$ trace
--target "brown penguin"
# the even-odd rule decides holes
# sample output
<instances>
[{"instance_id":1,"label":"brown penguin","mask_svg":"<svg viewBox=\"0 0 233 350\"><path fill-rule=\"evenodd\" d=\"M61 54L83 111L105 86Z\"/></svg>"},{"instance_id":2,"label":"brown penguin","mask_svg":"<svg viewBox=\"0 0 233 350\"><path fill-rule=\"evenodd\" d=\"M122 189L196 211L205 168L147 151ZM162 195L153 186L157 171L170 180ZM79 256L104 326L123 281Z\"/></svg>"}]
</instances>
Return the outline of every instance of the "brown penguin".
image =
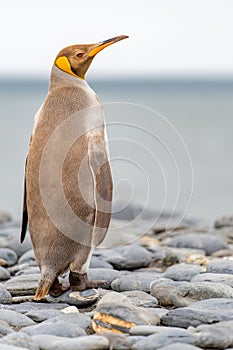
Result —
<instances>
[{"instance_id":1,"label":"brown penguin","mask_svg":"<svg viewBox=\"0 0 233 350\"><path fill-rule=\"evenodd\" d=\"M119 36L96 44L82 45L75 45L64 48L57 56L52 68L49 91L45 100L35 117L35 124L31 139L29 151L26 163L24 197L23 218L21 236L21 243L25 238L28 222L35 256L41 272L41 279L35 295L35 300L40 300L48 293L57 297L63 290L57 277L70 269L69 280L71 290L83 290L87 288L94 288L102 285L106 281L89 281L87 275L87 271L94 248L100 244L105 236L109 225L111 214L112 190L112 180L106 145L105 124L103 112L99 101L96 95L86 82L85 75L95 55L106 47L128 36Z\"/></svg>"}]
</instances>

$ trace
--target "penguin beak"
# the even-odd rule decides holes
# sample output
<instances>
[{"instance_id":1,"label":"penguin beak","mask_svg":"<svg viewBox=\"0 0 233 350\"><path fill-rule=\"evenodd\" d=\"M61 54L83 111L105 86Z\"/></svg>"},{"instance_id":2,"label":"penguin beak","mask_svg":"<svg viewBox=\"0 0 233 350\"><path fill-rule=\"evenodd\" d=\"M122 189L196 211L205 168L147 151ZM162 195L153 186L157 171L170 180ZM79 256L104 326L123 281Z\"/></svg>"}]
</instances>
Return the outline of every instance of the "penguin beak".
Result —
<instances>
[{"instance_id":1,"label":"penguin beak","mask_svg":"<svg viewBox=\"0 0 233 350\"><path fill-rule=\"evenodd\" d=\"M125 39L129 37L125 35L121 35L101 42L93 45L93 46L90 52L89 53L89 57L91 57L95 56L95 55L106 47L111 45L115 43L124 39Z\"/></svg>"}]
</instances>

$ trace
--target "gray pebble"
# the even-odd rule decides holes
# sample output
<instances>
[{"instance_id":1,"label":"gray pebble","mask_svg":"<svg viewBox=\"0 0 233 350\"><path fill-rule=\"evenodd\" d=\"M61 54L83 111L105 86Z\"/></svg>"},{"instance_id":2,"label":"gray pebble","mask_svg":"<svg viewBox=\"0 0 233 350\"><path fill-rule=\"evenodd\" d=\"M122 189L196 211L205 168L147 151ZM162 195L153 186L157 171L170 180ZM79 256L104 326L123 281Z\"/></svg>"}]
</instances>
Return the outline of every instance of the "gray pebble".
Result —
<instances>
[{"instance_id":1,"label":"gray pebble","mask_svg":"<svg viewBox=\"0 0 233 350\"><path fill-rule=\"evenodd\" d=\"M233 260L217 259L215 259L207 265L207 272L213 273L228 274L232 274L233 276Z\"/></svg>"},{"instance_id":2,"label":"gray pebble","mask_svg":"<svg viewBox=\"0 0 233 350\"><path fill-rule=\"evenodd\" d=\"M72 320L65 319L59 316L45 321L36 325L27 327L24 327L21 331L31 336L44 334L49 335L55 335L59 337L67 337L72 338L84 335L86 334L84 330L80 325L79 323L71 321Z\"/></svg>"},{"instance_id":3,"label":"gray pebble","mask_svg":"<svg viewBox=\"0 0 233 350\"><path fill-rule=\"evenodd\" d=\"M169 242L168 244L169 246L189 248L202 249L209 255L210 255L216 251L222 249L226 249L229 247L228 246L222 238L216 235L208 233L184 233L186 234L181 234L172 238Z\"/></svg>"},{"instance_id":4,"label":"gray pebble","mask_svg":"<svg viewBox=\"0 0 233 350\"><path fill-rule=\"evenodd\" d=\"M34 252L32 248L31 250L30 250L26 252L19 258L18 263L18 264L22 264L30 262L34 262L35 260Z\"/></svg>"},{"instance_id":5,"label":"gray pebble","mask_svg":"<svg viewBox=\"0 0 233 350\"><path fill-rule=\"evenodd\" d=\"M27 275L23 275L15 277L12 278L4 283L4 287L10 292L12 296L33 295L35 292L38 285L38 283L40 279L40 274L29 274Z\"/></svg>"},{"instance_id":6,"label":"gray pebble","mask_svg":"<svg viewBox=\"0 0 233 350\"><path fill-rule=\"evenodd\" d=\"M10 275L9 271L5 268L1 266L0 267L0 281L2 281L10 279Z\"/></svg>"},{"instance_id":7,"label":"gray pebble","mask_svg":"<svg viewBox=\"0 0 233 350\"><path fill-rule=\"evenodd\" d=\"M222 217L217 219L214 223L215 228L232 227L233 227L233 216L224 216Z\"/></svg>"},{"instance_id":8,"label":"gray pebble","mask_svg":"<svg viewBox=\"0 0 233 350\"><path fill-rule=\"evenodd\" d=\"M13 345L5 344L1 343L0 346L1 350L28 350L28 348L15 346Z\"/></svg>"},{"instance_id":9,"label":"gray pebble","mask_svg":"<svg viewBox=\"0 0 233 350\"><path fill-rule=\"evenodd\" d=\"M166 345L172 344L176 342L194 344L194 337L190 331L188 330L178 328L174 327L158 327L158 328L157 332L151 335L149 335L132 346L132 349L137 350L151 350L158 349Z\"/></svg>"},{"instance_id":10,"label":"gray pebble","mask_svg":"<svg viewBox=\"0 0 233 350\"><path fill-rule=\"evenodd\" d=\"M203 300L190 304L190 307L193 309L204 309L202 310L208 309L206 310L213 309L223 309L227 310L228 309L233 310L233 299L223 298L213 298L209 299Z\"/></svg>"},{"instance_id":11,"label":"gray pebble","mask_svg":"<svg viewBox=\"0 0 233 350\"><path fill-rule=\"evenodd\" d=\"M12 303L12 299L11 295L3 285L0 285L0 304L10 304Z\"/></svg>"},{"instance_id":12,"label":"gray pebble","mask_svg":"<svg viewBox=\"0 0 233 350\"><path fill-rule=\"evenodd\" d=\"M198 265L194 265L190 264L180 263L181 264L174 265L168 268L163 274L165 278L168 278L177 281L189 281L195 276L203 272L204 271L202 267Z\"/></svg>"},{"instance_id":13,"label":"gray pebble","mask_svg":"<svg viewBox=\"0 0 233 350\"><path fill-rule=\"evenodd\" d=\"M42 310L33 310L26 313L25 315L31 319L36 322L42 322L48 319L61 315L61 311L57 310L49 309L46 309Z\"/></svg>"},{"instance_id":14,"label":"gray pebble","mask_svg":"<svg viewBox=\"0 0 233 350\"><path fill-rule=\"evenodd\" d=\"M107 338L102 336L97 335L81 336L77 338L72 338L72 339L65 337L61 337L49 335L37 335L32 338L39 344L40 349L47 350L76 350L80 349L84 350L105 350L109 349L109 342Z\"/></svg>"},{"instance_id":15,"label":"gray pebble","mask_svg":"<svg viewBox=\"0 0 233 350\"><path fill-rule=\"evenodd\" d=\"M200 348L190 344L186 344L178 342L176 342L165 346L161 348L158 349L160 350L196 350L200 349Z\"/></svg>"},{"instance_id":16,"label":"gray pebble","mask_svg":"<svg viewBox=\"0 0 233 350\"><path fill-rule=\"evenodd\" d=\"M178 286L185 284L187 282L180 282L169 280L168 281L158 284L151 284L151 295L155 297L156 297L159 302L159 304L163 306L167 306L172 305L172 303L170 295L173 290Z\"/></svg>"},{"instance_id":17,"label":"gray pebble","mask_svg":"<svg viewBox=\"0 0 233 350\"><path fill-rule=\"evenodd\" d=\"M154 297L142 291L134 290L136 291L130 291L122 292L121 294L126 296L131 302L134 305L140 307L150 308L155 307L158 305L158 300Z\"/></svg>"},{"instance_id":18,"label":"gray pebble","mask_svg":"<svg viewBox=\"0 0 233 350\"><path fill-rule=\"evenodd\" d=\"M226 274L204 273L194 276L191 281L192 282L209 282L220 283L233 287L233 275L229 274Z\"/></svg>"},{"instance_id":19,"label":"gray pebble","mask_svg":"<svg viewBox=\"0 0 233 350\"><path fill-rule=\"evenodd\" d=\"M14 265L17 261L18 257L16 253L11 249L7 248L0 248L0 259L2 259L6 261L8 266L10 266Z\"/></svg>"},{"instance_id":20,"label":"gray pebble","mask_svg":"<svg viewBox=\"0 0 233 350\"><path fill-rule=\"evenodd\" d=\"M61 310L69 306L68 304L62 303L55 303L57 304L49 303L31 302L23 302L23 303L11 305L9 307L7 304L7 309L11 309L24 314L28 312L43 310L51 309L52 310Z\"/></svg>"},{"instance_id":21,"label":"gray pebble","mask_svg":"<svg viewBox=\"0 0 233 350\"><path fill-rule=\"evenodd\" d=\"M19 327L23 327L27 326L34 325L34 321L28 317L18 312L11 310L7 310L1 309L0 312L0 319L6 321L10 326Z\"/></svg>"},{"instance_id":22,"label":"gray pebble","mask_svg":"<svg viewBox=\"0 0 233 350\"><path fill-rule=\"evenodd\" d=\"M174 310L170 310L167 314L161 317L162 323L163 325L172 326L170 327L177 326L184 328L187 328L191 326L195 327L202 324L209 324L216 323L222 321L233 320L233 310L221 309L193 309L190 307L186 308L179 308Z\"/></svg>"},{"instance_id":23,"label":"gray pebble","mask_svg":"<svg viewBox=\"0 0 233 350\"><path fill-rule=\"evenodd\" d=\"M205 257L205 251L200 249L182 248L169 247L165 249L165 253L164 262L168 264L172 264L184 262L193 263L197 262L201 262Z\"/></svg>"},{"instance_id":24,"label":"gray pebble","mask_svg":"<svg viewBox=\"0 0 233 350\"><path fill-rule=\"evenodd\" d=\"M1 343L0 347L2 350L2 343L14 346L20 347L25 348L28 350L40 350L38 344L37 344L33 341L32 337L28 336L28 335L21 332L15 332L17 333L12 333L8 335L1 339Z\"/></svg>"},{"instance_id":25,"label":"gray pebble","mask_svg":"<svg viewBox=\"0 0 233 350\"><path fill-rule=\"evenodd\" d=\"M228 286L219 283L203 282L197 282L195 283L189 283L179 286L172 290L169 296L171 300L171 304L177 307L187 306L196 301L205 299L216 298L233 298L233 289Z\"/></svg>"},{"instance_id":26,"label":"gray pebble","mask_svg":"<svg viewBox=\"0 0 233 350\"><path fill-rule=\"evenodd\" d=\"M90 268L96 269L96 268L113 269L113 266L108 262L104 259L104 258L93 255L91 259L90 266Z\"/></svg>"},{"instance_id":27,"label":"gray pebble","mask_svg":"<svg viewBox=\"0 0 233 350\"><path fill-rule=\"evenodd\" d=\"M135 245L129 245L129 246L114 248L110 249L102 250L98 253L108 262L116 269L121 270L132 270L143 267L147 267L153 259L153 255L146 249L142 247Z\"/></svg>"},{"instance_id":28,"label":"gray pebble","mask_svg":"<svg viewBox=\"0 0 233 350\"><path fill-rule=\"evenodd\" d=\"M161 274L157 273L152 273L134 272L121 277L114 280L111 284L111 288L116 291L120 292L134 290L138 290L146 292L150 292L151 288L151 283L156 281L158 283L162 283L160 282L166 281Z\"/></svg>"},{"instance_id":29,"label":"gray pebble","mask_svg":"<svg viewBox=\"0 0 233 350\"><path fill-rule=\"evenodd\" d=\"M89 279L92 280L106 280L107 282L107 286L105 287L110 287L112 281L121 276L122 276L123 272L112 269L100 268L90 268L88 272Z\"/></svg>"},{"instance_id":30,"label":"gray pebble","mask_svg":"<svg viewBox=\"0 0 233 350\"><path fill-rule=\"evenodd\" d=\"M18 276L28 274L40 274L40 270L38 266L27 265L27 268L25 265L24 269L20 270L18 270L15 274L15 276Z\"/></svg>"},{"instance_id":31,"label":"gray pebble","mask_svg":"<svg viewBox=\"0 0 233 350\"><path fill-rule=\"evenodd\" d=\"M0 338L9 334L13 332L12 328L9 325L5 320L1 320L0 318Z\"/></svg>"},{"instance_id":32,"label":"gray pebble","mask_svg":"<svg viewBox=\"0 0 233 350\"><path fill-rule=\"evenodd\" d=\"M226 321L210 325L201 325L194 329L193 330L193 334L195 337L195 343L196 345L204 348L225 349L228 347L232 347L233 345L233 336L232 332L233 326L233 321Z\"/></svg>"}]
</instances>

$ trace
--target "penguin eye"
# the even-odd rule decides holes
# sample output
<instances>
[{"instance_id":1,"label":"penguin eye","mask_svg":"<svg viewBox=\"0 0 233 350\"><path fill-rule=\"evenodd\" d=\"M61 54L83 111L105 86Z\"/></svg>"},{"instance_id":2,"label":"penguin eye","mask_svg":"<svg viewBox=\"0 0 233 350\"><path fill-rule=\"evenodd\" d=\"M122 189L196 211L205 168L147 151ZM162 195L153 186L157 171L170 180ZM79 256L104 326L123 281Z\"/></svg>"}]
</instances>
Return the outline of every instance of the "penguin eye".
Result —
<instances>
[{"instance_id":1,"label":"penguin eye","mask_svg":"<svg viewBox=\"0 0 233 350\"><path fill-rule=\"evenodd\" d=\"M79 58L83 57L83 53L79 53L75 55L77 56L75 57L79 57Z\"/></svg>"}]
</instances>

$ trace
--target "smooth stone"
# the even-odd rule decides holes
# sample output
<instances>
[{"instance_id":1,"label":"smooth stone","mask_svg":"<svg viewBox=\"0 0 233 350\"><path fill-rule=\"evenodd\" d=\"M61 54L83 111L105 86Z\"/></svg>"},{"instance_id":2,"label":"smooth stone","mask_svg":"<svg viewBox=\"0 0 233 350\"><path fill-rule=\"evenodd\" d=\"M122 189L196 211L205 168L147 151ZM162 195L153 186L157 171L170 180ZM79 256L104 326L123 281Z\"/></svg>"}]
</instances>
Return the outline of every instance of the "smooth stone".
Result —
<instances>
[{"instance_id":1,"label":"smooth stone","mask_svg":"<svg viewBox=\"0 0 233 350\"><path fill-rule=\"evenodd\" d=\"M38 285L40 278L40 274L29 274L27 275L23 275L15 277L12 278L4 283L4 287L10 292L12 296L18 296L34 294Z\"/></svg>"},{"instance_id":2,"label":"smooth stone","mask_svg":"<svg viewBox=\"0 0 233 350\"><path fill-rule=\"evenodd\" d=\"M87 334L81 326L81 324L83 320L76 318L75 320L63 316L71 316L71 314L65 314L62 316L54 317L36 325L27 327L25 327L20 331L32 336L42 334L50 335L54 335L60 337L67 337L72 338L81 336ZM89 327L91 322L89 320ZM85 315L81 315L82 316L86 317ZM80 316L80 315L79 313L78 316Z\"/></svg>"},{"instance_id":3,"label":"smooth stone","mask_svg":"<svg viewBox=\"0 0 233 350\"><path fill-rule=\"evenodd\" d=\"M213 309L224 309L233 310L233 299L225 298L213 298L209 299L203 300L190 304L189 308L190 307L193 309L201 309L203 310L208 309L206 310Z\"/></svg>"},{"instance_id":4,"label":"smooth stone","mask_svg":"<svg viewBox=\"0 0 233 350\"><path fill-rule=\"evenodd\" d=\"M172 281L168 281L158 284L151 284L151 295L156 298L159 302L159 304L163 306L167 306L172 305L171 299L170 295L173 290L178 286L183 285L184 283L170 280Z\"/></svg>"},{"instance_id":5,"label":"smooth stone","mask_svg":"<svg viewBox=\"0 0 233 350\"><path fill-rule=\"evenodd\" d=\"M209 255L210 255L216 251L222 249L226 249L229 247L228 246L222 238L214 234L208 233L184 233L186 234L181 234L172 238L171 239L167 244L169 245L167 246L172 246L176 247L202 249Z\"/></svg>"},{"instance_id":6,"label":"smooth stone","mask_svg":"<svg viewBox=\"0 0 233 350\"><path fill-rule=\"evenodd\" d=\"M171 264L186 262L184 263L193 263L202 264L206 262L205 251L200 249L184 248L167 247L165 251L164 263Z\"/></svg>"},{"instance_id":7,"label":"smooth stone","mask_svg":"<svg viewBox=\"0 0 233 350\"><path fill-rule=\"evenodd\" d=\"M61 310L61 312L66 313L79 313L79 311L77 307L75 306L67 306L69 307L65 307L65 308ZM89 316L88 314L87 316Z\"/></svg>"},{"instance_id":8,"label":"smooth stone","mask_svg":"<svg viewBox=\"0 0 233 350\"><path fill-rule=\"evenodd\" d=\"M153 260L153 255L146 249L142 247L135 245L130 245L128 246L102 250L96 252L100 255L116 269L121 270L132 270L143 267L147 267Z\"/></svg>"},{"instance_id":9,"label":"smooth stone","mask_svg":"<svg viewBox=\"0 0 233 350\"><path fill-rule=\"evenodd\" d=\"M220 283L202 282L197 282L195 283L188 283L184 285L179 286L172 290L169 296L173 305L177 307L188 306L193 302L205 299L216 298L233 298L233 289L226 285Z\"/></svg>"},{"instance_id":10,"label":"smooth stone","mask_svg":"<svg viewBox=\"0 0 233 350\"><path fill-rule=\"evenodd\" d=\"M160 320L158 316L144 308L133 305L131 301L125 296L119 293L113 292L109 292L98 302L97 307L95 311L92 325L95 332L112 331L123 333L128 333L129 329L137 324L142 324L155 325L159 324Z\"/></svg>"},{"instance_id":11,"label":"smooth stone","mask_svg":"<svg viewBox=\"0 0 233 350\"><path fill-rule=\"evenodd\" d=\"M198 308L192 309L191 306L186 308L179 308L174 310L170 310L167 314L161 317L162 323L164 325L173 327L174 326L178 326L182 328L187 328L191 326L195 327L202 324L210 324L219 322L224 321L233 320L233 310L225 309L196 309Z\"/></svg>"},{"instance_id":12,"label":"smooth stone","mask_svg":"<svg viewBox=\"0 0 233 350\"><path fill-rule=\"evenodd\" d=\"M43 310L36 310L30 311L24 314L31 319L36 322L42 322L46 320L60 315L62 311L50 309L45 309Z\"/></svg>"},{"instance_id":13,"label":"smooth stone","mask_svg":"<svg viewBox=\"0 0 233 350\"><path fill-rule=\"evenodd\" d=\"M209 282L220 283L233 287L233 275L229 274L222 274L208 273L205 273L194 276L191 281L192 282Z\"/></svg>"},{"instance_id":14,"label":"smooth stone","mask_svg":"<svg viewBox=\"0 0 233 350\"><path fill-rule=\"evenodd\" d=\"M4 344L4 345L6 344L14 346L17 346L17 350L18 348L18 346L23 348L25 348L28 350L40 350L38 344L37 344L33 341L32 337L28 336L28 335L21 332L15 332L17 333L12 333L8 335L1 339L1 340ZM0 347L1 349L2 344L1 343Z\"/></svg>"},{"instance_id":15,"label":"smooth stone","mask_svg":"<svg viewBox=\"0 0 233 350\"><path fill-rule=\"evenodd\" d=\"M3 230L7 233L5 237L0 237L0 247L8 248L13 250L17 255L19 257L29 250L32 249L32 245L29 233L27 234L23 243L21 245L19 238L20 227L13 227L8 230Z\"/></svg>"},{"instance_id":16,"label":"smooth stone","mask_svg":"<svg viewBox=\"0 0 233 350\"><path fill-rule=\"evenodd\" d=\"M12 302L12 297L11 295L7 290L1 283L0 285L0 304L11 304Z\"/></svg>"},{"instance_id":17,"label":"smooth stone","mask_svg":"<svg viewBox=\"0 0 233 350\"><path fill-rule=\"evenodd\" d=\"M103 258L98 256L93 255L90 262L90 269L94 269L99 268L104 269L102 268L107 269L113 269L113 266Z\"/></svg>"},{"instance_id":18,"label":"smooth stone","mask_svg":"<svg viewBox=\"0 0 233 350\"><path fill-rule=\"evenodd\" d=\"M157 327L158 329L154 334L150 335L149 335L132 346L132 350L151 350L158 349L166 345L172 344L176 342L183 343L195 344L194 343L194 337L192 333L188 330L175 327Z\"/></svg>"},{"instance_id":19,"label":"smooth stone","mask_svg":"<svg viewBox=\"0 0 233 350\"><path fill-rule=\"evenodd\" d=\"M218 218L214 223L214 227L218 229L220 228L227 227L233 227L233 216L225 216Z\"/></svg>"},{"instance_id":20,"label":"smooth stone","mask_svg":"<svg viewBox=\"0 0 233 350\"><path fill-rule=\"evenodd\" d=\"M151 288L151 283L156 281L157 283L161 283L166 280L161 274L157 273L153 273L133 272L135 273L128 274L118 278L114 280L111 284L111 288L116 291L121 292L134 290L138 290L146 292L150 292Z\"/></svg>"},{"instance_id":21,"label":"smooth stone","mask_svg":"<svg viewBox=\"0 0 233 350\"><path fill-rule=\"evenodd\" d=\"M207 272L213 273L226 274L232 274L233 276L233 260L219 259L215 259L207 265Z\"/></svg>"},{"instance_id":22,"label":"smooth stone","mask_svg":"<svg viewBox=\"0 0 233 350\"><path fill-rule=\"evenodd\" d=\"M81 336L77 338L76 337L71 339L66 337L60 337L49 335L36 335L38 336L33 336L33 340L39 345L40 349L47 350L76 350L80 349L84 350L105 350L109 349L109 343L108 339L102 336L96 335Z\"/></svg>"},{"instance_id":23,"label":"smooth stone","mask_svg":"<svg viewBox=\"0 0 233 350\"><path fill-rule=\"evenodd\" d=\"M11 345L0 343L0 349L3 350L28 350L28 348L15 346L13 345Z\"/></svg>"},{"instance_id":24,"label":"smooth stone","mask_svg":"<svg viewBox=\"0 0 233 350\"><path fill-rule=\"evenodd\" d=\"M201 325L192 330L195 337L195 343L196 345L204 348L225 349L228 347L232 347L233 345L233 321L226 321L224 322L219 322L215 324L209 325Z\"/></svg>"},{"instance_id":25,"label":"smooth stone","mask_svg":"<svg viewBox=\"0 0 233 350\"><path fill-rule=\"evenodd\" d=\"M10 266L14 265L17 261L18 257L16 253L11 249L7 248L0 248L0 259L2 259L6 261L8 266Z\"/></svg>"},{"instance_id":26,"label":"smooth stone","mask_svg":"<svg viewBox=\"0 0 233 350\"><path fill-rule=\"evenodd\" d=\"M133 305L140 307L150 308L159 306L158 305L158 300L154 297L142 291L134 290L136 291L127 291L120 293L125 296L130 300Z\"/></svg>"},{"instance_id":27,"label":"smooth stone","mask_svg":"<svg viewBox=\"0 0 233 350\"><path fill-rule=\"evenodd\" d=\"M0 319L0 338L14 332L7 322L3 320Z\"/></svg>"},{"instance_id":28,"label":"smooth stone","mask_svg":"<svg viewBox=\"0 0 233 350\"><path fill-rule=\"evenodd\" d=\"M49 295L46 296L46 301L50 303L64 303L80 307L86 307L91 305L97 301L99 297L99 293L97 290L93 289L88 289L83 291L77 292L73 292L70 290L67 291L58 297L55 298Z\"/></svg>"},{"instance_id":29,"label":"smooth stone","mask_svg":"<svg viewBox=\"0 0 233 350\"><path fill-rule=\"evenodd\" d=\"M29 261L31 262L21 264L17 264L8 268L8 270L11 274L16 275L17 272L26 271L32 268L37 267L38 267L35 261Z\"/></svg>"},{"instance_id":30,"label":"smooth stone","mask_svg":"<svg viewBox=\"0 0 233 350\"><path fill-rule=\"evenodd\" d=\"M111 350L128 350L131 348L131 344L130 340L128 336L124 334L121 334L113 332L103 332L98 334L107 338L109 342L109 346Z\"/></svg>"},{"instance_id":31,"label":"smooth stone","mask_svg":"<svg viewBox=\"0 0 233 350\"><path fill-rule=\"evenodd\" d=\"M153 307L153 308L151 307L147 309L155 314L161 319L162 316L168 313L169 310L165 308L155 307L157 308Z\"/></svg>"},{"instance_id":32,"label":"smooth stone","mask_svg":"<svg viewBox=\"0 0 233 350\"><path fill-rule=\"evenodd\" d=\"M142 325L137 325L139 326L135 326L130 329L129 334L135 336L146 336L154 334L160 332L165 329L167 329L167 327L160 326Z\"/></svg>"},{"instance_id":33,"label":"smooth stone","mask_svg":"<svg viewBox=\"0 0 233 350\"><path fill-rule=\"evenodd\" d=\"M9 222L12 221L12 217L10 213L1 211L0 214L0 223L1 225Z\"/></svg>"},{"instance_id":34,"label":"smooth stone","mask_svg":"<svg viewBox=\"0 0 233 350\"><path fill-rule=\"evenodd\" d=\"M40 270L38 266L30 266L32 265L29 266L25 269L17 271L15 274L15 276L19 276L29 274L40 274Z\"/></svg>"},{"instance_id":35,"label":"smooth stone","mask_svg":"<svg viewBox=\"0 0 233 350\"><path fill-rule=\"evenodd\" d=\"M11 305L6 308L10 309L9 308L16 311L24 314L28 312L43 310L51 309L54 310L61 310L69 306L68 304L64 303L59 303L53 304L47 303L43 303L32 301L34 302L24 302L20 304Z\"/></svg>"},{"instance_id":36,"label":"smooth stone","mask_svg":"<svg viewBox=\"0 0 233 350\"><path fill-rule=\"evenodd\" d=\"M35 257L33 249L30 250L26 252L19 258L18 263L18 264L22 264L30 262L34 262L35 261Z\"/></svg>"},{"instance_id":37,"label":"smooth stone","mask_svg":"<svg viewBox=\"0 0 233 350\"><path fill-rule=\"evenodd\" d=\"M18 312L11 310L7 310L1 309L0 312L0 319L6 321L10 326L17 327L21 327L30 326L35 324L33 320L30 318Z\"/></svg>"},{"instance_id":38,"label":"smooth stone","mask_svg":"<svg viewBox=\"0 0 233 350\"><path fill-rule=\"evenodd\" d=\"M196 347L195 345L180 343L181 342L176 342L165 346L161 348L158 349L161 350L198 350L202 348Z\"/></svg>"},{"instance_id":39,"label":"smooth stone","mask_svg":"<svg viewBox=\"0 0 233 350\"><path fill-rule=\"evenodd\" d=\"M11 276L10 275L9 271L5 268L1 266L0 267L0 281L4 281L10 279Z\"/></svg>"},{"instance_id":40,"label":"smooth stone","mask_svg":"<svg viewBox=\"0 0 233 350\"><path fill-rule=\"evenodd\" d=\"M121 276L122 276L123 272L112 269L100 268L90 268L88 271L88 275L90 280L103 280L107 281L107 286L105 286L109 288L111 286L111 282Z\"/></svg>"},{"instance_id":41,"label":"smooth stone","mask_svg":"<svg viewBox=\"0 0 233 350\"><path fill-rule=\"evenodd\" d=\"M168 268L167 269L164 273L163 275L166 279L167 278L177 281L189 281L195 276L203 272L204 272L203 268L198 265L187 264L185 263L179 263L181 264L174 265Z\"/></svg>"}]
</instances>

